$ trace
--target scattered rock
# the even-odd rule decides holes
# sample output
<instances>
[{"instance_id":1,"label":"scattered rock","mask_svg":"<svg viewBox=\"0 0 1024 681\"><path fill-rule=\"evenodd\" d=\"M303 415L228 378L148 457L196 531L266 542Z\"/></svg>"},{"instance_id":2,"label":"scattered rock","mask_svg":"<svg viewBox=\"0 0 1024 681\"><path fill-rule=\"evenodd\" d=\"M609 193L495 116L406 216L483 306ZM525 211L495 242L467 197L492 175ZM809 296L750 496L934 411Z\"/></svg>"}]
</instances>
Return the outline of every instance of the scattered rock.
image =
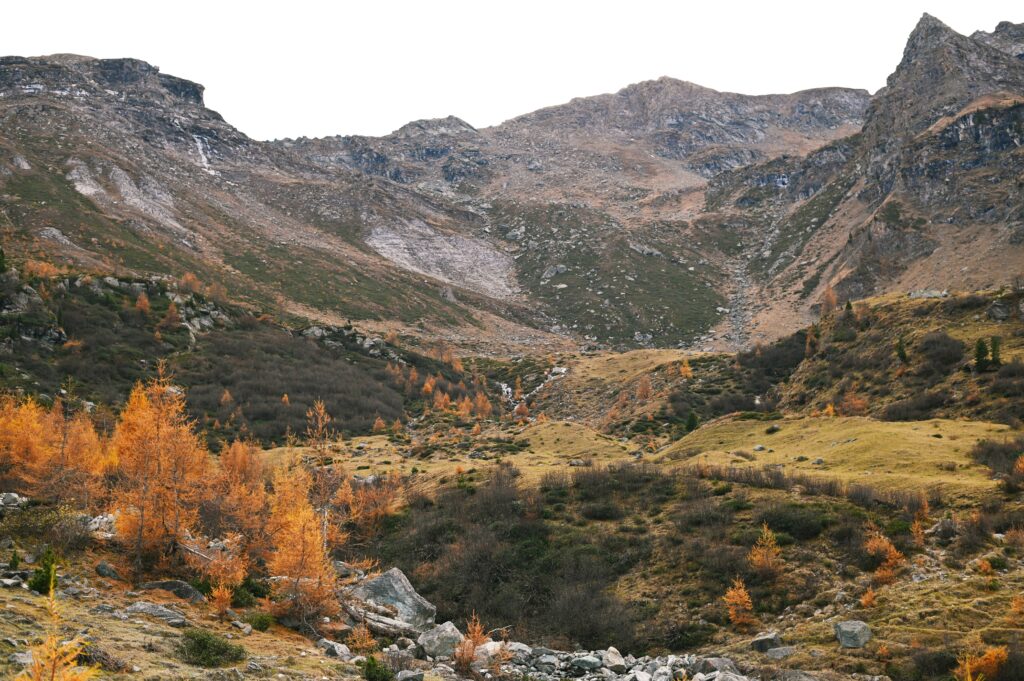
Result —
<instances>
[{"instance_id":1,"label":"scattered rock","mask_svg":"<svg viewBox=\"0 0 1024 681\"><path fill-rule=\"evenodd\" d=\"M435 606L418 594L402 571L396 568L392 568L378 577L362 582L352 590L352 594L365 601L378 605L394 608L401 620L421 631L433 626L436 613Z\"/></svg>"},{"instance_id":2,"label":"scattered rock","mask_svg":"<svg viewBox=\"0 0 1024 681\"><path fill-rule=\"evenodd\" d=\"M402 670L397 673L396 677L396 681L423 681L424 677L424 672L421 670Z\"/></svg>"},{"instance_id":3,"label":"scattered rock","mask_svg":"<svg viewBox=\"0 0 1024 681\"><path fill-rule=\"evenodd\" d=\"M205 597L194 587L186 582L179 580L162 580L143 584L140 588L144 590L165 590L184 600L186 600L193 604L198 603L205 602Z\"/></svg>"},{"instance_id":4,"label":"scattered rock","mask_svg":"<svg viewBox=\"0 0 1024 681\"><path fill-rule=\"evenodd\" d=\"M122 580L121 576L114 567L105 561L102 561L97 564L95 569L97 574L102 577L117 580Z\"/></svg>"},{"instance_id":5,"label":"scattered rock","mask_svg":"<svg viewBox=\"0 0 1024 681\"><path fill-rule=\"evenodd\" d=\"M145 601L139 601L127 607L126 612L130 614L144 614L161 620L173 627L182 627L186 626L186 620L183 614L170 608Z\"/></svg>"},{"instance_id":6,"label":"scattered rock","mask_svg":"<svg viewBox=\"0 0 1024 681\"><path fill-rule=\"evenodd\" d=\"M613 672L621 674L625 672L627 667L624 659L617 649L613 647L609 647L602 655L602 665Z\"/></svg>"},{"instance_id":7,"label":"scattered rock","mask_svg":"<svg viewBox=\"0 0 1024 681\"><path fill-rule=\"evenodd\" d=\"M849 648L862 648L871 638L871 633L870 628L865 622L856 620L850 620L834 623L834 629L837 639L842 647Z\"/></svg>"},{"instance_id":8,"label":"scattered rock","mask_svg":"<svg viewBox=\"0 0 1024 681\"><path fill-rule=\"evenodd\" d=\"M247 636L251 634L253 630L252 626L248 623L237 620L232 620L231 625L240 630L242 634Z\"/></svg>"},{"instance_id":9,"label":"scattered rock","mask_svg":"<svg viewBox=\"0 0 1024 681\"><path fill-rule=\"evenodd\" d=\"M783 645L778 633L774 631L759 633L751 642L751 648L758 652L764 653L773 648L778 648Z\"/></svg>"},{"instance_id":10,"label":"scattered rock","mask_svg":"<svg viewBox=\"0 0 1024 681\"><path fill-rule=\"evenodd\" d=\"M772 648L766 651L766 656L772 660L780 660L790 656L796 653L796 648L792 646L782 646L780 647Z\"/></svg>"},{"instance_id":11,"label":"scattered rock","mask_svg":"<svg viewBox=\"0 0 1024 681\"><path fill-rule=\"evenodd\" d=\"M346 645L329 640L325 638L321 638L316 643L317 648L323 650L326 656L339 658L343 660L349 660L352 656L350 649Z\"/></svg>"},{"instance_id":12,"label":"scattered rock","mask_svg":"<svg viewBox=\"0 0 1024 681\"><path fill-rule=\"evenodd\" d=\"M33 655L31 651L24 651L11 654L8 658L8 663L24 666L30 666L33 662Z\"/></svg>"},{"instance_id":13,"label":"scattered rock","mask_svg":"<svg viewBox=\"0 0 1024 681\"><path fill-rule=\"evenodd\" d=\"M418 637L417 642L423 649L426 655L433 657L451 657L457 647L464 637L454 624L448 621L423 633Z\"/></svg>"}]
</instances>

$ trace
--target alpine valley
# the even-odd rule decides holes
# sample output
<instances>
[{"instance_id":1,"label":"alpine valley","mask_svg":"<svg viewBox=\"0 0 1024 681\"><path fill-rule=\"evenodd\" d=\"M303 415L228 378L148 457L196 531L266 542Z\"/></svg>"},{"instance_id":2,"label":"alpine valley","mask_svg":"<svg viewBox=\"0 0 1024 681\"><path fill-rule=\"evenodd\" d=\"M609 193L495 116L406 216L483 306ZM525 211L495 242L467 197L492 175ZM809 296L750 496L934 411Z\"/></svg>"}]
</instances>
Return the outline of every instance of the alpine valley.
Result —
<instances>
[{"instance_id":1,"label":"alpine valley","mask_svg":"<svg viewBox=\"0 0 1024 681\"><path fill-rule=\"evenodd\" d=\"M966 37L926 13L917 25L885 87L877 92L835 87L759 97L720 91L668 77L546 108L479 130L458 117L410 122L389 135L255 141L204 105L204 88L138 60L65 55L0 57L0 560L0 675L27 679L255 679L695 681L1013 681L1024 676L1024 25L1006 22Z\"/></svg>"}]
</instances>

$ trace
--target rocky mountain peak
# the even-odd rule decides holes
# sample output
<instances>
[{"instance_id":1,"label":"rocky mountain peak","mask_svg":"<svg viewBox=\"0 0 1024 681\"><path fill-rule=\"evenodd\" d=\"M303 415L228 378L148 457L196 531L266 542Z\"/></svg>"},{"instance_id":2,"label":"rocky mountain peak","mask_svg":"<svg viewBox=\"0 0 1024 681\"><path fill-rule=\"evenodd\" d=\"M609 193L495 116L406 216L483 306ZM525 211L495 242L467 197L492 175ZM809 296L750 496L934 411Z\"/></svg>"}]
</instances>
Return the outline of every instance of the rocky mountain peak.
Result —
<instances>
[{"instance_id":1,"label":"rocky mountain peak","mask_svg":"<svg viewBox=\"0 0 1024 681\"><path fill-rule=\"evenodd\" d=\"M424 135L477 135L477 130L465 121L452 115L443 118L433 119L423 119L410 122L403 126L392 134L397 137L416 137Z\"/></svg>"},{"instance_id":2,"label":"rocky mountain peak","mask_svg":"<svg viewBox=\"0 0 1024 681\"><path fill-rule=\"evenodd\" d=\"M977 31L971 35L972 39L979 41L1009 54L1017 59L1024 60L1024 23L1017 24L1007 21L1003 21L998 24L993 32Z\"/></svg>"},{"instance_id":3,"label":"rocky mountain peak","mask_svg":"<svg viewBox=\"0 0 1024 681\"><path fill-rule=\"evenodd\" d=\"M129 58L101 59L67 54L26 58L16 56L0 58L0 91L21 95L44 94L77 98L100 97L124 99L165 100L169 103L182 103L202 107L204 87L189 80L161 73L159 68L141 60Z\"/></svg>"},{"instance_id":4,"label":"rocky mountain peak","mask_svg":"<svg viewBox=\"0 0 1024 681\"><path fill-rule=\"evenodd\" d=\"M982 40L978 40L958 33L931 15L924 14L909 37L900 63L887 80L887 85L874 98L868 112L865 132L880 139L884 138L888 146L898 145L900 140L919 133L941 117L953 115L979 97L1001 91L1018 92L1024 90L1024 62Z\"/></svg>"}]
</instances>

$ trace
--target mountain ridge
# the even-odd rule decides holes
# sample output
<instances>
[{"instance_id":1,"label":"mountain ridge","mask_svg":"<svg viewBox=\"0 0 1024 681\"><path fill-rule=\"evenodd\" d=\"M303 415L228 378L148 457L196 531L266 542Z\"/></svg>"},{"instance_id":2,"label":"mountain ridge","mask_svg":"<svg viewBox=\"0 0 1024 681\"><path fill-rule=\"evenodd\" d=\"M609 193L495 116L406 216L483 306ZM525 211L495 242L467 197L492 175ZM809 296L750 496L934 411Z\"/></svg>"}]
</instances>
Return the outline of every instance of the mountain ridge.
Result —
<instances>
[{"instance_id":1,"label":"mountain ridge","mask_svg":"<svg viewBox=\"0 0 1024 681\"><path fill-rule=\"evenodd\" d=\"M825 287L852 298L909 286L944 288L993 284L978 263L952 275L931 256L956 235L938 225L958 223L1000 246L1006 263L1016 257L1020 217L1013 207L1015 94L1024 93L1024 63L1013 55L1017 25L1005 23L983 38L963 36L926 14L910 36L902 61L879 93L843 88L818 88L785 95L742 96L667 77L626 86L615 93L578 98L479 129L454 116L408 123L389 135L254 141L203 105L203 87L135 59L95 60L75 55L0 59L2 197L14 254L25 258L49 231L48 254L66 264L179 276L187 270L255 307L323 320L353 319L381 332L390 327L422 340L469 339L502 316L529 342L622 347L641 345L735 348L781 336L811 319ZM946 140L934 125L965 125L991 112L997 117L996 144ZM991 176L975 207L952 206L948 184L958 178L974 186L983 166ZM948 157L949 180L933 177L936 157ZM882 209L906 219L896 228L878 217ZM980 154L969 166L955 162L960 154ZM110 239L118 251L88 245Z\"/></svg>"}]
</instances>

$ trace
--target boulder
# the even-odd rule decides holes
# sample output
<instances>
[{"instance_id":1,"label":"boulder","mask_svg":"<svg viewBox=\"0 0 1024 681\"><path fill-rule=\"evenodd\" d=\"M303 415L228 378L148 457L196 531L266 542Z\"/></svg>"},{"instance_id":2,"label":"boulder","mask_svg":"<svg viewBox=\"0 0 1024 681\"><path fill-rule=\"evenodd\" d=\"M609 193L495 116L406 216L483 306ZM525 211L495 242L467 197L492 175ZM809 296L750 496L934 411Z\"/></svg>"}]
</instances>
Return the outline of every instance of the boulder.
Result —
<instances>
[{"instance_id":1,"label":"boulder","mask_svg":"<svg viewBox=\"0 0 1024 681\"><path fill-rule=\"evenodd\" d=\"M20 507L28 503L28 499L16 493L10 492L0 493L0 506L8 508L15 508Z\"/></svg>"},{"instance_id":2,"label":"boulder","mask_svg":"<svg viewBox=\"0 0 1024 681\"><path fill-rule=\"evenodd\" d=\"M558 667L559 661L557 656L553 654L543 654L535 660L533 666L539 671L547 673L553 673ZM649 678L644 681L650 681Z\"/></svg>"},{"instance_id":3,"label":"boulder","mask_svg":"<svg viewBox=\"0 0 1024 681\"><path fill-rule=\"evenodd\" d=\"M436 607L417 593L401 570L393 568L379 576L362 582L352 589L352 594L365 601L376 605L394 608L400 619L421 632L433 626L436 613Z\"/></svg>"},{"instance_id":4,"label":"boulder","mask_svg":"<svg viewBox=\"0 0 1024 681\"><path fill-rule=\"evenodd\" d=\"M834 629L837 639L842 647L847 648L862 648L870 640L872 635L869 627L865 622L856 620L849 620L834 623Z\"/></svg>"},{"instance_id":5,"label":"boulder","mask_svg":"<svg viewBox=\"0 0 1024 681\"><path fill-rule=\"evenodd\" d=\"M149 602L143 601L139 601L127 607L126 612L130 614L143 614L163 621L173 627L182 627L186 626L186 621L184 615L179 612L166 607Z\"/></svg>"},{"instance_id":6,"label":"boulder","mask_svg":"<svg viewBox=\"0 0 1024 681\"><path fill-rule=\"evenodd\" d=\"M23 651L21 652L12 653L8 658L8 662L11 664L23 666L28 666L32 664L34 660L32 651Z\"/></svg>"},{"instance_id":7,"label":"boulder","mask_svg":"<svg viewBox=\"0 0 1024 681\"><path fill-rule=\"evenodd\" d=\"M720 657L714 657L701 659L696 666L697 673L710 674L713 672L728 673L739 675L739 671L731 659Z\"/></svg>"},{"instance_id":8,"label":"boulder","mask_svg":"<svg viewBox=\"0 0 1024 681\"><path fill-rule=\"evenodd\" d=\"M772 660L781 660L796 653L796 648L792 646L783 646L781 647L772 648L766 651L766 656Z\"/></svg>"},{"instance_id":9,"label":"boulder","mask_svg":"<svg viewBox=\"0 0 1024 681\"><path fill-rule=\"evenodd\" d=\"M396 677L396 681L424 681L424 672L421 670L402 670L397 673Z\"/></svg>"},{"instance_id":10,"label":"boulder","mask_svg":"<svg viewBox=\"0 0 1024 681\"><path fill-rule=\"evenodd\" d=\"M586 655L574 658L571 663L571 667L577 670L588 671L596 670L602 666L602 660L593 655Z\"/></svg>"},{"instance_id":11,"label":"boulder","mask_svg":"<svg viewBox=\"0 0 1024 681\"><path fill-rule=\"evenodd\" d=\"M193 604L205 602L205 597L194 587L186 582L179 580L162 580L143 584L140 588L144 590L165 590L184 600L186 600Z\"/></svg>"},{"instance_id":12,"label":"boulder","mask_svg":"<svg viewBox=\"0 0 1024 681\"><path fill-rule=\"evenodd\" d=\"M652 674L652 681L672 681L673 677L673 670L667 666L658 666Z\"/></svg>"},{"instance_id":13,"label":"boulder","mask_svg":"<svg viewBox=\"0 0 1024 681\"><path fill-rule=\"evenodd\" d=\"M98 575L109 579L120 580L122 579L120 575L114 567L105 561L102 561L97 564L95 570Z\"/></svg>"},{"instance_id":14,"label":"boulder","mask_svg":"<svg viewBox=\"0 0 1024 681\"><path fill-rule=\"evenodd\" d=\"M987 314L989 318L995 321L1005 321L1010 318L1011 310L1009 303L1003 300L995 300L987 310Z\"/></svg>"},{"instance_id":15,"label":"boulder","mask_svg":"<svg viewBox=\"0 0 1024 681\"><path fill-rule=\"evenodd\" d=\"M627 666L624 659L617 649L613 647L609 647L602 655L602 662L603 666L613 672L620 674L626 672Z\"/></svg>"},{"instance_id":16,"label":"boulder","mask_svg":"<svg viewBox=\"0 0 1024 681\"><path fill-rule=\"evenodd\" d=\"M751 648L758 652L764 653L773 648L781 647L782 643L780 638L777 632L772 631L760 633L751 641Z\"/></svg>"},{"instance_id":17,"label":"boulder","mask_svg":"<svg viewBox=\"0 0 1024 681\"><path fill-rule=\"evenodd\" d=\"M431 657L451 657L458 646L464 638L457 628L452 622L448 621L429 630L424 632L418 637L417 642L423 649L425 654Z\"/></svg>"},{"instance_id":18,"label":"boulder","mask_svg":"<svg viewBox=\"0 0 1024 681\"><path fill-rule=\"evenodd\" d=\"M321 638L316 643L316 647L324 651L326 656L339 658L343 660L349 660L352 656L351 651L346 645L329 640L325 638Z\"/></svg>"},{"instance_id":19,"label":"boulder","mask_svg":"<svg viewBox=\"0 0 1024 681\"><path fill-rule=\"evenodd\" d=\"M245 622L238 620L232 620L231 625L240 630L242 634L246 636L251 635L253 629L251 625Z\"/></svg>"}]
</instances>

